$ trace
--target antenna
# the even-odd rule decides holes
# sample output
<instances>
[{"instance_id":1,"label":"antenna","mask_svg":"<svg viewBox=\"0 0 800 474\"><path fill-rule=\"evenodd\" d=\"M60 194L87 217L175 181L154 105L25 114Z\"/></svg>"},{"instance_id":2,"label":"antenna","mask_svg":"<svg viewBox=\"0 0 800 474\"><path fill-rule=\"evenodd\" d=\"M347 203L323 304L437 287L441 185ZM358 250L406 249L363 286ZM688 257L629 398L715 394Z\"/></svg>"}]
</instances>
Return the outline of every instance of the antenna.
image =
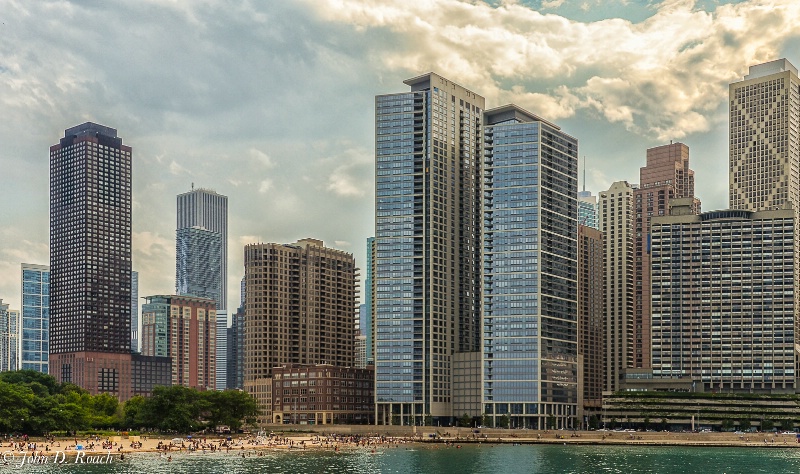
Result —
<instances>
[{"instance_id":1,"label":"antenna","mask_svg":"<svg viewBox=\"0 0 800 474\"><path fill-rule=\"evenodd\" d=\"M194 190L194 184L192 181L191 186L192 190Z\"/></svg>"},{"instance_id":2,"label":"antenna","mask_svg":"<svg viewBox=\"0 0 800 474\"><path fill-rule=\"evenodd\" d=\"M584 154L584 158L583 177L583 191L586 191L586 157Z\"/></svg>"}]
</instances>

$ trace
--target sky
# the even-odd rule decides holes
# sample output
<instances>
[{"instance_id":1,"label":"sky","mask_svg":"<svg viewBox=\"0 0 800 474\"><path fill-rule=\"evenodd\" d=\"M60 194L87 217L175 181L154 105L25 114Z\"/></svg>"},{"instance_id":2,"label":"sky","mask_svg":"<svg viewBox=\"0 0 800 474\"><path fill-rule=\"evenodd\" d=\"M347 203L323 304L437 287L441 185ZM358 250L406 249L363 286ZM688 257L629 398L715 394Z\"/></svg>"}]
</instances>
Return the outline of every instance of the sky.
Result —
<instances>
[{"instance_id":1,"label":"sky","mask_svg":"<svg viewBox=\"0 0 800 474\"><path fill-rule=\"evenodd\" d=\"M403 80L433 71L485 97L487 109L512 102L557 124L579 141L579 153L586 163L585 188L596 194L620 179L637 184L647 149L679 140L690 147L690 165L696 172L696 191L704 210L727 208L727 87L747 74L749 66L784 57L800 66L800 3L796 0L487 0L318 0L229 2L220 0L106 0L54 1L0 0L0 298L17 310L20 302L20 263L49 263L49 149L70 127L90 120L116 129L124 144L133 147L133 268L139 272L139 296L173 293L175 289L176 196L197 186L229 196L229 307L238 302L244 244L266 242L290 243L310 236L354 255L364 276L367 237L374 234L374 96L409 90Z\"/></svg>"}]
</instances>

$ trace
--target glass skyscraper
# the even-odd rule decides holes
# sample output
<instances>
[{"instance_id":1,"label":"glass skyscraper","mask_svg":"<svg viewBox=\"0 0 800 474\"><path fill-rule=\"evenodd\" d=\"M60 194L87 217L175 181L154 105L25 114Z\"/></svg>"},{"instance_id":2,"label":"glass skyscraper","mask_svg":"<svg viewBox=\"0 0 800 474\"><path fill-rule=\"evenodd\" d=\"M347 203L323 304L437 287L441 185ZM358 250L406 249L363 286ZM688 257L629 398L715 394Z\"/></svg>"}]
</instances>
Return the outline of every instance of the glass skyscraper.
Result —
<instances>
[{"instance_id":1,"label":"glass skyscraper","mask_svg":"<svg viewBox=\"0 0 800 474\"><path fill-rule=\"evenodd\" d=\"M398 424L449 423L452 419L452 374L454 353L477 352L479 347L479 289L480 179L483 146L482 123L485 98L434 73L430 73L405 81L411 92L376 96L376 204L374 325L376 377L376 419L378 424Z\"/></svg>"},{"instance_id":2,"label":"glass skyscraper","mask_svg":"<svg viewBox=\"0 0 800 474\"><path fill-rule=\"evenodd\" d=\"M20 342L20 369L25 370L33 370L44 373L49 373L49 316L50 270L48 266L28 264L24 263L21 266L22 280L22 308L21 312L22 320L22 326Z\"/></svg>"},{"instance_id":3,"label":"glass skyscraper","mask_svg":"<svg viewBox=\"0 0 800 474\"><path fill-rule=\"evenodd\" d=\"M0 372L7 371L13 371L18 369L18 345L19 322L19 312L14 310L9 310L9 305L3 303L0 298Z\"/></svg>"},{"instance_id":4,"label":"glass skyscraper","mask_svg":"<svg viewBox=\"0 0 800 474\"><path fill-rule=\"evenodd\" d=\"M190 227L177 230L176 243L176 293L180 295L190 295L214 300L219 312L222 304L221 289L221 234L201 227Z\"/></svg>"},{"instance_id":5,"label":"glass skyscraper","mask_svg":"<svg viewBox=\"0 0 800 474\"><path fill-rule=\"evenodd\" d=\"M566 134L558 127L514 105L509 105L486 111L485 124L483 231L483 282L482 394L484 413L497 424L538 429L573 427L576 422L578 394L577 257L577 185L578 145L576 139Z\"/></svg>"},{"instance_id":6,"label":"glass skyscraper","mask_svg":"<svg viewBox=\"0 0 800 474\"><path fill-rule=\"evenodd\" d=\"M365 303L361 305L360 318L360 330L362 335L366 336L365 347L366 354L365 357L368 364L374 363L373 348L373 320L374 308L373 299L375 290L374 285L374 266L375 238L370 236L367 240L367 249L365 289Z\"/></svg>"}]
</instances>

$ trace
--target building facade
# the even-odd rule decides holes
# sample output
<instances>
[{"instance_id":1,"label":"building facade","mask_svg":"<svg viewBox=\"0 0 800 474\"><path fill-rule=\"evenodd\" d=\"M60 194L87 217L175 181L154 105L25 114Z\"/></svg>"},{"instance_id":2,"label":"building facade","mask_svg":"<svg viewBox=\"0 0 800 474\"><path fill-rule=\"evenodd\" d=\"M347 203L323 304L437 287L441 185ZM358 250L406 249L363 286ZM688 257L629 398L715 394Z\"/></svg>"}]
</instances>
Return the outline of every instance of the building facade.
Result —
<instances>
[{"instance_id":1,"label":"building facade","mask_svg":"<svg viewBox=\"0 0 800 474\"><path fill-rule=\"evenodd\" d=\"M138 272L132 270L131 279L131 348L132 352L139 352L139 319L138 296Z\"/></svg>"},{"instance_id":2,"label":"building facade","mask_svg":"<svg viewBox=\"0 0 800 474\"><path fill-rule=\"evenodd\" d=\"M559 127L513 105L487 110L485 117L483 259L483 412L491 418L509 417L510 427L524 427L538 429L572 427L578 413L577 218L578 143L576 139L566 134Z\"/></svg>"},{"instance_id":3,"label":"building facade","mask_svg":"<svg viewBox=\"0 0 800 474\"><path fill-rule=\"evenodd\" d=\"M272 371L271 422L277 424L308 424L313 425L334 424L370 424L374 422L374 370L370 368L337 367L325 364L316 365L290 365L274 367Z\"/></svg>"},{"instance_id":4,"label":"building facade","mask_svg":"<svg viewBox=\"0 0 800 474\"><path fill-rule=\"evenodd\" d=\"M50 271L48 266L22 263L21 268L22 294L21 298L22 304L21 315L22 319L19 348L19 368L23 370L34 370L45 374L49 373L49 329L50 317L49 313Z\"/></svg>"},{"instance_id":5,"label":"building facade","mask_svg":"<svg viewBox=\"0 0 800 474\"><path fill-rule=\"evenodd\" d=\"M376 369L376 420L378 424L420 424L427 418L445 424L452 420L452 357L457 352L475 352L479 350L480 331L479 316L479 240L481 228L480 201L484 97L433 73L406 80L410 92L377 96L375 101L376 131L376 222L374 272L374 354Z\"/></svg>"},{"instance_id":6,"label":"building facade","mask_svg":"<svg viewBox=\"0 0 800 474\"><path fill-rule=\"evenodd\" d=\"M366 270L364 290L364 300L363 309L360 315L361 319L360 329L362 334L366 337L366 358L367 364L374 364L374 320L375 308L374 304L375 292L374 278L375 266L375 250L376 248L374 236L367 238L367 247Z\"/></svg>"},{"instance_id":7,"label":"building facade","mask_svg":"<svg viewBox=\"0 0 800 474\"><path fill-rule=\"evenodd\" d=\"M584 225L596 229L598 228L598 209L597 196L592 195L591 191L582 190L578 192L578 221L579 225Z\"/></svg>"},{"instance_id":8,"label":"building facade","mask_svg":"<svg viewBox=\"0 0 800 474\"><path fill-rule=\"evenodd\" d=\"M599 230L603 233L604 271L604 310L606 325L605 331L604 384L604 391L618 391L625 369L634 367L633 349L634 345L634 226L634 187L623 181L612 183L610 189L599 194Z\"/></svg>"},{"instance_id":9,"label":"building facade","mask_svg":"<svg viewBox=\"0 0 800 474\"><path fill-rule=\"evenodd\" d=\"M9 310L9 305L4 303L0 300L0 372L18 370L18 351L19 341L18 337L19 331L19 311L13 310Z\"/></svg>"},{"instance_id":10,"label":"building facade","mask_svg":"<svg viewBox=\"0 0 800 474\"><path fill-rule=\"evenodd\" d=\"M320 240L304 239L292 244L250 244L245 247L245 266L246 292L244 326L244 389L250 393L266 379L272 377L272 368L287 364L330 364L337 367L352 367L354 363L354 327L356 292L356 270L353 255L339 250L325 247Z\"/></svg>"},{"instance_id":11,"label":"building facade","mask_svg":"<svg viewBox=\"0 0 800 474\"><path fill-rule=\"evenodd\" d=\"M227 315L224 313L217 313L216 318L216 353L215 360L216 374L215 372L216 381L215 386L217 390L225 390L227 385L227 371L228 365L227 361L228 353L228 334Z\"/></svg>"},{"instance_id":12,"label":"building facade","mask_svg":"<svg viewBox=\"0 0 800 474\"><path fill-rule=\"evenodd\" d=\"M227 355L226 360L227 366L226 375L227 379L226 386L227 389L242 389L244 378L244 355L243 351L244 337L244 307L242 306L232 316L231 326L227 330Z\"/></svg>"},{"instance_id":13,"label":"building facade","mask_svg":"<svg viewBox=\"0 0 800 474\"><path fill-rule=\"evenodd\" d=\"M698 391L769 393L794 393L796 356L795 293L797 276L794 261L794 210L757 211L737 210L714 211L695 216L691 210L691 199L673 201L671 215L652 218L652 338L653 376L668 378L688 377L695 383Z\"/></svg>"},{"instance_id":14,"label":"building facade","mask_svg":"<svg viewBox=\"0 0 800 474\"><path fill-rule=\"evenodd\" d=\"M88 122L66 130L64 138L50 148L50 372L58 382L72 382L93 394L108 393L126 401L131 395L131 149L123 144L115 129Z\"/></svg>"},{"instance_id":15,"label":"building facade","mask_svg":"<svg viewBox=\"0 0 800 474\"><path fill-rule=\"evenodd\" d=\"M171 384L195 388L199 390L214 390L216 386L216 303L212 299L180 295L158 295L145 298L146 302L142 308L142 356L167 357L171 360Z\"/></svg>"},{"instance_id":16,"label":"building facade","mask_svg":"<svg viewBox=\"0 0 800 474\"><path fill-rule=\"evenodd\" d=\"M202 248L212 244L205 240L212 237L205 235L193 235L192 231L181 234L182 230L195 228L218 234L220 238L214 243L218 247L214 250L203 250L197 249L197 253L192 253L182 257L178 253L176 265L187 267L200 265L203 261L191 261L199 258L207 251L209 256L219 255L219 263L212 262L204 268L197 268L192 272L187 272L185 281L187 282L186 293L182 293L184 287L178 286L178 294L194 294L201 297L213 297L206 293L202 294L190 293L189 281L197 281L198 289L190 288L197 293L204 288L214 288L218 285L219 296L214 298L217 303L217 310L224 313L227 308L227 243L228 221L228 197L207 189L195 189L192 185L192 191L177 195L177 231L179 236L192 237L199 239L195 244ZM218 276L210 277L206 276L212 271L218 272ZM215 284L210 284L209 280L219 282Z\"/></svg>"},{"instance_id":17,"label":"building facade","mask_svg":"<svg viewBox=\"0 0 800 474\"><path fill-rule=\"evenodd\" d=\"M221 234L201 227L196 226L178 229L176 233L176 294L181 295L190 295L214 300L218 311L225 312L222 308L221 253Z\"/></svg>"},{"instance_id":18,"label":"building facade","mask_svg":"<svg viewBox=\"0 0 800 474\"><path fill-rule=\"evenodd\" d=\"M603 236L601 231L581 224L578 229L578 308L579 330L579 355L581 362L581 375L579 379L581 386L579 393L580 399L579 408L582 412L580 417L584 428L588 427L589 416L597 415L602 405L602 394L604 385L605 335L604 294L604 267Z\"/></svg>"},{"instance_id":19,"label":"building facade","mask_svg":"<svg viewBox=\"0 0 800 474\"><path fill-rule=\"evenodd\" d=\"M760 210L783 209L787 203L792 203L796 212L800 211L800 155L800 137L797 132L800 122L800 81L797 68L785 59L781 59L751 67L743 80L729 84L730 121L729 126L729 158L730 208L735 209Z\"/></svg>"},{"instance_id":20,"label":"building facade","mask_svg":"<svg viewBox=\"0 0 800 474\"><path fill-rule=\"evenodd\" d=\"M681 142L647 149L646 166L641 168L639 188L634 191L635 220L634 225L634 298L632 362L632 368L650 368L650 320L651 291L650 278L650 221L652 217L668 215L670 198L694 198L694 171L689 168L689 147ZM700 211L700 201L695 199L693 210L697 215Z\"/></svg>"}]
</instances>

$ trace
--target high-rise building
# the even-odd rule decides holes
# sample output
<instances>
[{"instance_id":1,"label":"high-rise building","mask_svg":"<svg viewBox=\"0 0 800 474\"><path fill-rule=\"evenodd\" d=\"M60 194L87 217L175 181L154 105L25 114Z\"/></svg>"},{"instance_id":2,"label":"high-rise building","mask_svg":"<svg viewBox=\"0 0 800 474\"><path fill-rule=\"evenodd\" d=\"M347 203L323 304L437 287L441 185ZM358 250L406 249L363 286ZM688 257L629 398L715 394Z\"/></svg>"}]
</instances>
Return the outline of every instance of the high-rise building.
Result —
<instances>
[{"instance_id":1,"label":"high-rise building","mask_svg":"<svg viewBox=\"0 0 800 474\"><path fill-rule=\"evenodd\" d=\"M216 386L216 329L217 331L215 301L207 298L179 295L158 295L145 298L146 302L142 307L142 356L169 357L171 360L172 376L172 385L181 385L202 390L214 390Z\"/></svg>"},{"instance_id":2,"label":"high-rise building","mask_svg":"<svg viewBox=\"0 0 800 474\"><path fill-rule=\"evenodd\" d=\"M138 300L138 272L132 270L131 279L131 348L132 352L139 352L139 323Z\"/></svg>"},{"instance_id":3,"label":"high-rise building","mask_svg":"<svg viewBox=\"0 0 800 474\"><path fill-rule=\"evenodd\" d=\"M584 423L588 423L588 416L597 415L602 407L602 393L604 385L605 337L604 292L604 271L603 234L596 229L579 224L578 233L578 291L579 349L582 373L579 379L581 385L579 409L583 411L581 419Z\"/></svg>"},{"instance_id":4,"label":"high-rise building","mask_svg":"<svg viewBox=\"0 0 800 474\"><path fill-rule=\"evenodd\" d=\"M227 355L226 359L227 365L226 375L227 379L226 386L227 389L242 389L244 377L244 356L243 352L244 336L244 306L242 305L232 316L231 326L227 328Z\"/></svg>"},{"instance_id":5,"label":"high-rise building","mask_svg":"<svg viewBox=\"0 0 800 474\"><path fill-rule=\"evenodd\" d=\"M618 391L625 369L634 367L633 349L634 345L634 230L634 187L623 180L612 184L609 190L601 192L599 196L599 230L603 233L604 271L604 309L606 325L605 332L604 391Z\"/></svg>"},{"instance_id":6,"label":"high-rise building","mask_svg":"<svg viewBox=\"0 0 800 474\"><path fill-rule=\"evenodd\" d=\"M729 205L731 209L764 210L784 209L790 206L794 209L795 221L795 268L800 267L800 177L800 137L797 130L800 125L800 81L797 68L784 58L749 67L749 73L741 81L729 84ZM800 306L800 282L795 288L795 307ZM795 332L800 334L800 317L796 317Z\"/></svg>"},{"instance_id":7,"label":"high-rise building","mask_svg":"<svg viewBox=\"0 0 800 474\"><path fill-rule=\"evenodd\" d=\"M227 196L221 195L212 190L199 188L177 196L177 226L179 246L183 236L191 242L195 237L199 241L193 244L199 246L195 251L185 256L178 254L176 267L186 268L185 281L187 294L203 297L211 297L208 293L198 294L189 292L213 291L213 284L209 283L210 280L219 281L219 296L214 298L217 303L217 310L223 312L227 310L227 251L228 205ZM187 259L201 258L207 246L212 244L207 241L211 236L202 234L201 230L220 235L217 243L219 250L215 252L208 251L210 255L219 255L219 264L213 263L203 268L198 267L203 261L193 262L182 260ZM178 274L176 284L179 293L185 289L179 283L182 277ZM213 269L219 274L218 278L210 278L206 275ZM181 230L196 228L194 232L186 230L182 235Z\"/></svg>"},{"instance_id":8,"label":"high-rise building","mask_svg":"<svg viewBox=\"0 0 800 474\"><path fill-rule=\"evenodd\" d=\"M597 229L598 227L597 214L598 210L597 197L592 195L591 191L582 190L578 192L577 196L578 200L578 221L579 225L585 225L585 226Z\"/></svg>"},{"instance_id":9,"label":"high-rise building","mask_svg":"<svg viewBox=\"0 0 800 474\"><path fill-rule=\"evenodd\" d=\"M354 362L354 327L356 292L356 270L353 255L342 251L324 247L323 242L315 239L303 239L293 244L251 244L246 246L244 254L246 293L244 325L244 389L258 397L256 387L271 376L273 367L286 364L329 364L342 367L352 367Z\"/></svg>"},{"instance_id":10,"label":"high-rise building","mask_svg":"<svg viewBox=\"0 0 800 474\"><path fill-rule=\"evenodd\" d=\"M640 168L640 179L639 188L634 191L635 220L634 225L634 280L635 290L634 294L633 339L632 353L633 359L632 368L650 368L650 321L651 290L650 283L650 217L669 215L669 200L675 198L694 198L694 171L689 168L689 147L682 143L672 143L647 150L645 167ZM696 214L700 212L700 201L695 199L693 210Z\"/></svg>"},{"instance_id":11,"label":"high-rise building","mask_svg":"<svg viewBox=\"0 0 800 474\"><path fill-rule=\"evenodd\" d=\"M652 369L654 377L688 378L694 382L696 391L763 393L794 393L796 389L795 354L796 334L794 323L796 310L795 293L796 286L794 212L790 209L762 211L734 210L713 211L695 215L690 198L673 200L670 216L654 217L652 221Z\"/></svg>"},{"instance_id":12,"label":"high-rise building","mask_svg":"<svg viewBox=\"0 0 800 474\"><path fill-rule=\"evenodd\" d=\"M375 254L375 238L370 236L367 240L367 251L366 266L365 287L364 292L365 296L360 315L361 319L360 326L361 334L366 337L365 343L366 356L367 364L374 364L374 341L373 337L374 331L374 316L375 312L374 301L375 294L374 275L375 268L374 264Z\"/></svg>"},{"instance_id":13,"label":"high-rise building","mask_svg":"<svg viewBox=\"0 0 800 474\"><path fill-rule=\"evenodd\" d=\"M800 212L800 139L797 130L800 119L800 81L797 68L785 58L750 67L745 80L729 84L730 121L729 126L729 158L730 208L735 209L762 210L783 209L787 203L791 203L796 213Z\"/></svg>"},{"instance_id":14,"label":"high-rise building","mask_svg":"<svg viewBox=\"0 0 800 474\"><path fill-rule=\"evenodd\" d=\"M380 424L421 424L428 418L434 423L449 423L452 418L452 359L456 352L478 352L480 339L479 262L481 168L483 145L483 97L433 72L405 81L411 92L377 96L375 103L376 125L376 220L374 275L374 355L376 367L376 421Z\"/></svg>"},{"instance_id":15,"label":"high-rise building","mask_svg":"<svg viewBox=\"0 0 800 474\"><path fill-rule=\"evenodd\" d=\"M21 309L22 325L20 336L20 362L19 367L23 370L33 370L47 374L49 370L49 328L50 318L49 314L50 270L48 266L22 263L21 267L22 281Z\"/></svg>"},{"instance_id":16,"label":"high-rise building","mask_svg":"<svg viewBox=\"0 0 800 474\"><path fill-rule=\"evenodd\" d=\"M198 226L178 229L176 233L176 293L180 295L195 296L214 300L218 311L223 312L221 291L222 287L221 274L221 234Z\"/></svg>"},{"instance_id":17,"label":"high-rise building","mask_svg":"<svg viewBox=\"0 0 800 474\"><path fill-rule=\"evenodd\" d=\"M18 338L19 330L19 311L13 310L9 310L9 305L3 303L0 298L0 372L18 370L18 350L19 342Z\"/></svg>"},{"instance_id":18,"label":"high-rise building","mask_svg":"<svg viewBox=\"0 0 800 474\"><path fill-rule=\"evenodd\" d=\"M217 309L216 322L215 389L224 390L226 385L227 357L227 330L226 293L227 229L227 197L203 189L178 195L178 228L176 232L176 294L181 295L190 295L214 300Z\"/></svg>"},{"instance_id":19,"label":"high-rise building","mask_svg":"<svg viewBox=\"0 0 800 474\"><path fill-rule=\"evenodd\" d=\"M109 393L123 400L130 398L131 392L131 148L122 144L115 129L89 122L66 130L64 138L50 149L50 373L59 382L71 382L93 393Z\"/></svg>"},{"instance_id":20,"label":"high-rise building","mask_svg":"<svg viewBox=\"0 0 800 474\"><path fill-rule=\"evenodd\" d=\"M483 229L483 412L499 423L498 417L509 417L511 427L524 427L537 429L573 427L578 403L577 237L578 142L557 126L512 104L485 111L485 127Z\"/></svg>"},{"instance_id":21,"label":"high-rise building","mask_svg":"<svg viewBox=\"0 0 800 474\"><path fill-rule=\"evenodd\" d=\"M216 390L226 390L227 378L228 333L227 314L223 313L217 313L216 318L216 354L215 358L216 378Z\"/></svg>"}]
</instances>

